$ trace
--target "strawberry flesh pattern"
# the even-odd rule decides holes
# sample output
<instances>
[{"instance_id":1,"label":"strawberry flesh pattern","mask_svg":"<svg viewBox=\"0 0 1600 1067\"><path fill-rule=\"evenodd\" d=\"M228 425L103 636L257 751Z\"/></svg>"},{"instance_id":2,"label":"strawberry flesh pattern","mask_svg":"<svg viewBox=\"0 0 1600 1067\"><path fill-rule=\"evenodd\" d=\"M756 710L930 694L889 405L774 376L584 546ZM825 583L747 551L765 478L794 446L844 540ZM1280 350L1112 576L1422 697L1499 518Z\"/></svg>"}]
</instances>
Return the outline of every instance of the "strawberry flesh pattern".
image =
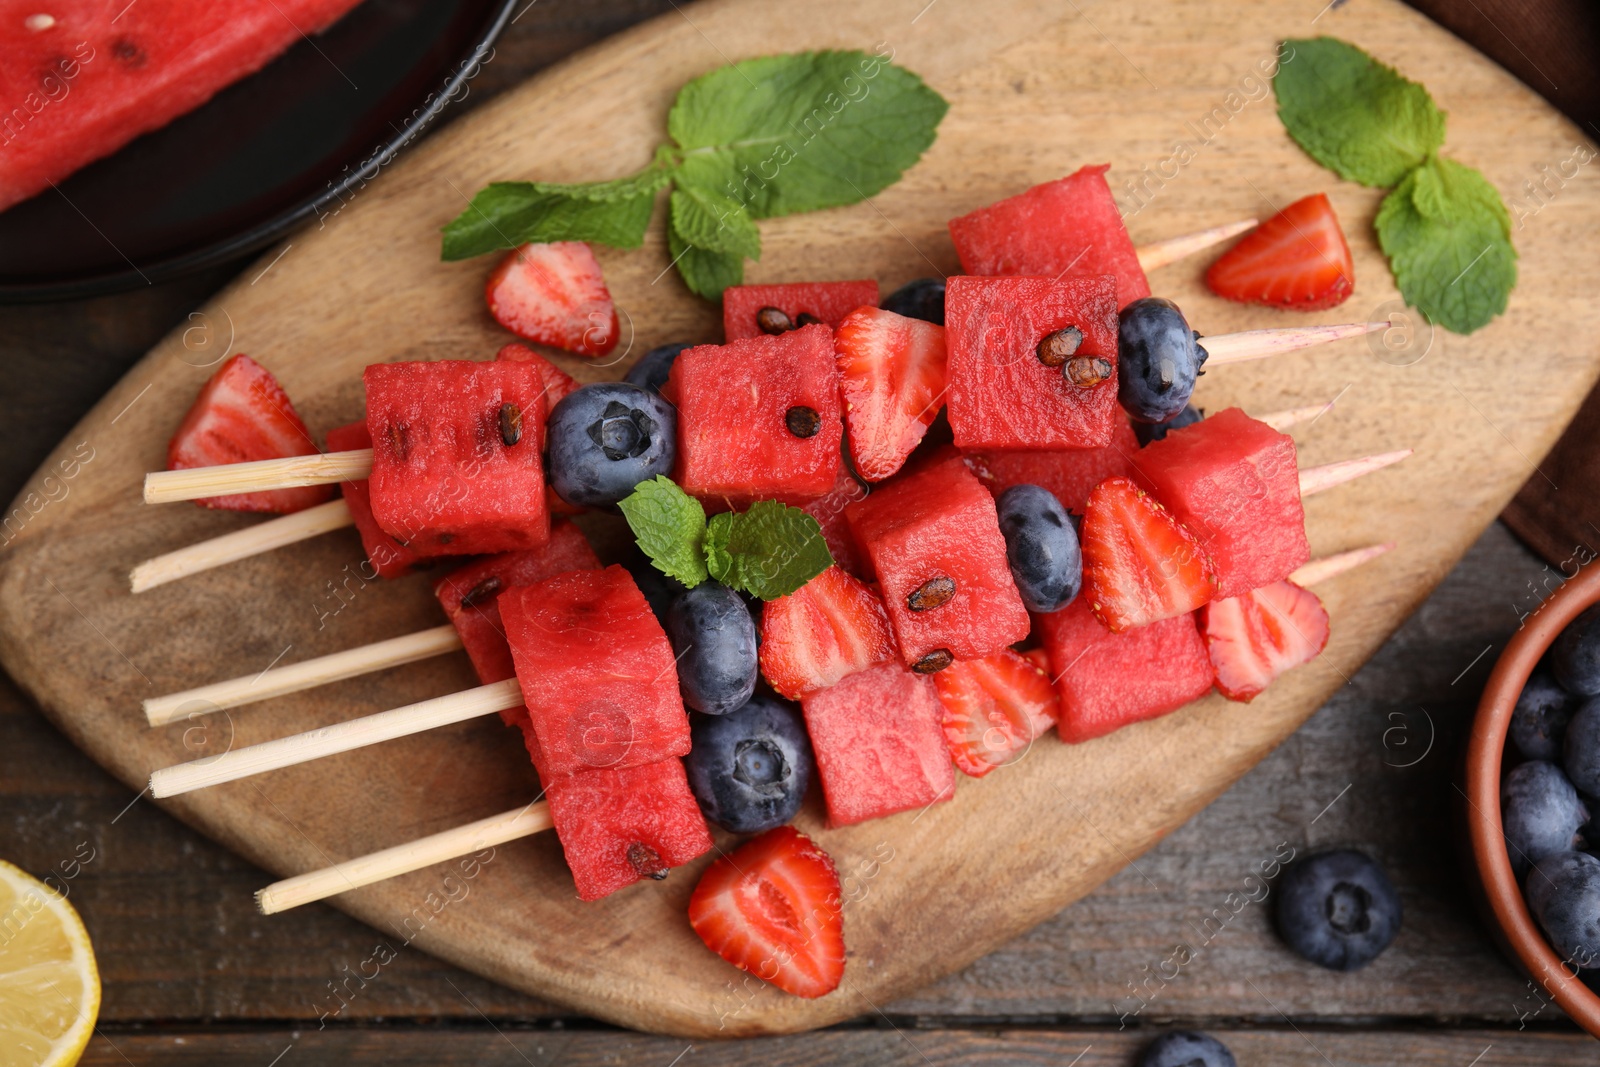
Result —
<instances>
[{"instance_id":1,"label":"strawberry flesh pattern","mask_svg":"<svg viewBox=\"0 0 1600 1067\"><path fill-rule=\"evenodd\" d=\"M1316 595L1286 579L1251 591L1241 596L1213 601L1201 610L1200 625L1215 672L1217 689L1231 700L1247 702L1262 692L1277 676L1318 656L1329 639L1329 620L1325 609Z\"/></svg>"},{"instance_id":2,"label":"strawberry flesh pattern","mask_svg":"<svg viewBox=\"0 0 1600 1067\"><path fill-rule=\"evenodd\" d=\"M1217 581L1212 566L1196 538L1157 502L1125 477L1105 480L1089 496L1081 532L1084 561L1084 588L1080 598L1114 633L1188 614L1211 599Z\"/></svg>"}]
</instances>

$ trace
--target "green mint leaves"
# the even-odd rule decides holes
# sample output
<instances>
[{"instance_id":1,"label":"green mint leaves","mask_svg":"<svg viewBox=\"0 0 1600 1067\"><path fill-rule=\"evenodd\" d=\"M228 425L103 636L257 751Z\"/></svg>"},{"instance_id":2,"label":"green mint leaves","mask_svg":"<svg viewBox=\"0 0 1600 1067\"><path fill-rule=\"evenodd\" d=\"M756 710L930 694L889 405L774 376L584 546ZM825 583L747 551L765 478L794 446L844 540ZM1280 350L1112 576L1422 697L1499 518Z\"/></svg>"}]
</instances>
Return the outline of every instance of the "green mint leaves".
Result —
<instances>
[{"instance_id":1,"label":"green mint leaves","mask_svg":"<svg viewBox=\"0 0 1600 1067\"><path fill-rule=\"evenodd\" d=\"M664 475L639 484L619 505L642 550L657 569L692 588L709 577L767 601L791 594L834 563L816 519L802 511L771 500L755 502L745 513L720 513L707 522L702 506Z\"/></svg>"},{"instance_id":2,"label":"green mint leaves","mask_svg":"<svg viewBox=\"0 0 1600 1067\"><path fill-rule=\"evenodd\" d=\"M823 51L763 57L725 66L687 83L667 116L670 142L659 147L652 165L624 179L592 183L498 182L478 192L467 209L443 229L442 258L453 261L532 242L578 240L625 248L640 247L660 190L672 185L668 209L668 251L690 290L716 300L727 286L742 282L744 259L760 259L760 234L754 220L858 202L895 183L932 143L948 104L914 73L889 63L889 55L852 51Z\"/></svg>"},{"instance_id":3,"label":"green mint leaves","mask_svg":"<svg viewBox=\"0 0 1600 1067\"><path fill-rule=\"evenodd\" d=\"M1436 323L1458 333L1471 333L1503 312L1517 277L1508 213L1497 191L1479 171L1437 155L1444 142L1446 119L1422 85L1408 80L1351 44L1329 37L1282 41L1274 84L1279 115L1291 137L1312 157L1347 180L1391 190L1375 219L1377 234L1405 301Z\"/></svg>"}]
</instances>

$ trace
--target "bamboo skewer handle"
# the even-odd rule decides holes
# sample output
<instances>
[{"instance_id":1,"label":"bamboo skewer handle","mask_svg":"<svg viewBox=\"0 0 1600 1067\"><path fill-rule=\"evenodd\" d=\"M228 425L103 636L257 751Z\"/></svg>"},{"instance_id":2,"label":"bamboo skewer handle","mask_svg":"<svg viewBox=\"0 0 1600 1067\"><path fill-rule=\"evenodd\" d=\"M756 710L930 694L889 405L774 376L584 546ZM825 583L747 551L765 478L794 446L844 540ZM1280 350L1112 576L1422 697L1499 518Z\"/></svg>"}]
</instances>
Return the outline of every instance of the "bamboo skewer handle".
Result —
<instances>
[{"instance_id":1,"label":"bamboo skewer handle","mask_svg":"<svg viewBox=\"0 0 1600 1067\"><path fill-rule=\"evenodd\" d=\"M462 647L458 633L450 623L419 632L248 675L145 700L142 706L150 726L161 726L197 715L233 708L443 654Z\"/></svg>"},{"instance_id":2,"label":"bamboo skewer handle","mask_svg":"<svg viewBox=\"0 0 1600 1067\"><path fill-rule=\"evenodd\" d=\"M1268 329L1200 337L1198 344L1207 351L1206 368L1269 357L1390 328L1390 323L1386 321Z\"/></svg>"},{"instance_id":3,"label":"bamboo skewer handle","mask_svg":"<svg viewBox=\"0 0 1600 1067\"><path fill-rule=\"evenodd\" d=\"M391 878L547 830L553 825L546 801L537 802L449 830L325 868L276 882L255 894L260 912L268 915Z\"/></svg>"},{"instance_id":4,"label":"bamboo skewer handle","mask_svg":"<svg viewBox=\"0 0 1600 1067\"><path fill-rule=\"evenodd\" d=\"M1413 454L1411 448L1355 458L1301 470L1299 474L1299 485L1302 498L1317 493L1322 492L1398 462Z\"/></svg>"},{"instance_id":5,"label":"bamboo skewer handle","mask_svg":"<svg viewBox=\"0 0 1600 1067\"><path fill-rule=\"evenodd\" d=\"M153 772L149 786L154 797L164 798L223 783L517 707L524 701L516 679L507 680L343 722L335 725L253 745Z\"/></svg>"},{"instance_id":6,"label":"bamboo skewer handle","mask_svg":"<svg viewBox=\"0 0 1600 1067\"><path fill-rule=\"evenodd\" d=\"M1390 541L1313 560L1297 569L1289 575L1289 580L1302 587L1308 587L1333 578L1388 552L1396 547L1396 542Z\"/></svg>"},{"instance_id":7,"label":"bamboo skewer handle","mask_svg":"<svg viewBox=\"0 0 1600 1067\"><path fill-rule=\"evenodd\" d=\"M353 524L354 520L344 499L335 500L184 547L141 563L130 572L131 591L137 593L208 570L273 550Z\"/></svg>"},{"instance_id":8,"label":"bamboo skewer handle","mask_svg":"<svg viewBox=\"0 0 1600 1067\"><path fill-rule=\"evenodd\" d=\"M1251 218L1156 242L1136 248L1136 254L1141 270L1148 272L1189 256L1256 227L1259 223L1256 219Z\"/></svg>"},{"instance_id":9,"label":"bamboo skewer handle","mask_svg":"<svg viewBox=\"0 0 1600 1067\"><path fill-rule=\"evenodd\" d=\"M145 475L144 498L145 503L163 503L227 495L366 479L371 474L373 451L366 449L176 470L150 472Z\"/></svg>"}]
</instances>

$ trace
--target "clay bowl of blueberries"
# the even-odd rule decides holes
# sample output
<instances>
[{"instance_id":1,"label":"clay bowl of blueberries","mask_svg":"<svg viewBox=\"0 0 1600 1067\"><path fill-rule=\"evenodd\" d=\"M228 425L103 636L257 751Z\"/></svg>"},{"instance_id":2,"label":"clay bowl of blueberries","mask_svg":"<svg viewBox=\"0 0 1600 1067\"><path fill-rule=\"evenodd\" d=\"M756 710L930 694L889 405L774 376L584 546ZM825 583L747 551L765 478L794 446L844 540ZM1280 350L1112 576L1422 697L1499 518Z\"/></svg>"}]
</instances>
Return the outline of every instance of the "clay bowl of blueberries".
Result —
<instances>
[{"instance_id":1,"label":"clay bowl of blueberries","mask_svg":"<svg viewBox=\"0 0 1600 1067\"><path fill-rule=\"evenodd\" d=\"M1467 755L1467 829L1484 896L1505 948L1575 1022L1600 1037L1600 943L1600 823L1591 823L1591 815L1600 816L1600 566L1588 566L1558 590L1509 642L1489 679L1474 722Z\"/></svg>"}]
</instances>

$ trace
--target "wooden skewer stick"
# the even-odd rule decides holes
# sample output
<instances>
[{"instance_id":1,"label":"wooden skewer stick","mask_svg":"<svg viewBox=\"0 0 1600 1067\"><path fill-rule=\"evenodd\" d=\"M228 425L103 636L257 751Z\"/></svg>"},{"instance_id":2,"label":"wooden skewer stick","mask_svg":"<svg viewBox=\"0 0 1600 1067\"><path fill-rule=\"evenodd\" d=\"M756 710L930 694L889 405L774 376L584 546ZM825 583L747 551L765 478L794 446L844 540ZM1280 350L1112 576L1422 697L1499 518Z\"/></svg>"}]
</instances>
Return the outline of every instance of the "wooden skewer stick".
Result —
<instances>
[{"instance_id":1,"label":"wooden skewer stick","mask_svg":"<svg viewBox=\"0 0 1600 1067\"><path fill-rule=\"evenodd\" d=\"M1208 354L1206 368L1269 357L1390 328L1388 321L1266 329L1201 337L1198 343Z\"/></svg>"},{"instance_id":2,"label":"wooden skewer stick","mask_svg":"<svg viewBox=\"0 0 1600 1067\"><path fill-rule=\"evenodd\" d=\"M1299 471L1299 483L1302 498L1317 493L1322 492L1398 462L1413 454L1413 449L1404 449L1316 466Z\"/></svg>"},{"instance_id":3,"label":"wooden skewer stick","mask_svg":"<svg viewBox=\"0 0 1600 1067\"><path fill-rule=\"evenodd\" d=\"M1334 408L1335 401L1330 401L1320 404L1308 405L1266 414L1261 416L1257 420L1281 432L1302 422L1312 421Z\"/></svg>"},{"instance_id":4,"label":"wooden skewer stick","mask_svg":"<svg viewBox=\"0 0 1600 1067\"><path fill-rule=\"evenodd\" d=\"M1141 269L1148 272L1194 254L1256 227L1259 220L1249 218L1141 246L1136 249L1136 255Z\"/></svg>"},{"instance_id":5,"label":"wooden skewer stick","mask_svg":"<svg viewBox=\"0 0 1600 1067\"><path fill-rule=\"evenodd\" d=\"M143 499L147 503L174 502L241 493L360 480L370 476L373 451L364 449L195 468L146 473Z\"/></svg>"},{"instance_id":6,"label":"wooden skewer stick","mask_svg":"<svg viewBox=\"0 0 1600 1067\"><path fill-rule=\"evenodd\" d=\"M283 547L353 524L354 520L344 499L336 499L329 502L276 518L170 552L141 563L130 572L131 592L138 593L198 573Z\"/></svg>"},{"instance_id":7,"label":"wooden skewer stick","mask_svg":"<svg viewBox=\"0 0 1600 1067\"><path fill-rule=\"evenodd\" d=\"M1289 580L1302 587L1308 587L1330 579L1387 553L1396 547L1396 542L1390 541L1344 552L1311 561L1297 569L1289 575Z\"/></svg>"},{"instance_id":8,"label":"wooden skewer stick","mask_svg":"<svg viewBox=\"0 0 1600 1067\"><path fill-rule=\"evenodd\" d=\"M240 677L145 700L141 706L152 728L200 715L257 702L446 653L463 647L455 627L448 623L427 630Z\"/></svg>"}]
</instances>

